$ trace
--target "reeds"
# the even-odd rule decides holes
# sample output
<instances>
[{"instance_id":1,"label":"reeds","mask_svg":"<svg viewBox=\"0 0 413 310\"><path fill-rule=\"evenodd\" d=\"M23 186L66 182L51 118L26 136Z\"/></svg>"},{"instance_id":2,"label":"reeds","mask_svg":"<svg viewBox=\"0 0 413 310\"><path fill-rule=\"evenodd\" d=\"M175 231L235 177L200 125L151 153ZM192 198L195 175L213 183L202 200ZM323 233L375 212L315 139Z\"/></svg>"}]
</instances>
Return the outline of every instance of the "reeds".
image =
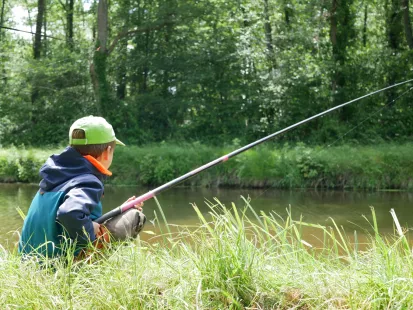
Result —
<instances>
[{"instance_id":1,"label":"reeds","mask_svg":"<svg viewBox=\"0 0 413 310\"><path fill-rule=\"evenodd\" d=\"M393 235L380 235L373 207L371 216L366 216L366 229L349 235L331 219L329 226L307 223L293 216L293 209L285 219L273 213L257 212L246 198L243 207L227 206L216 200L208 202L209 212L204 214L194 205L194 209L199 219L199 227L189 227L167 224L160 205L158 211L162 216L153 223L162 226L163 235L155 235L150 242L136 241L113 245L107 252L95 254L99 257L88 262L73 259L73 254L70 250L66 258L45 260L41 264L35 259L22 260L17 254L0 249L0 304L7 309L227 309L410 309L413 304L413 274L412 251L406 230L401 227L394 211L388 215L394 218L395 230ZM149 224L145 229L153 236ZM359 241L365 235L363 243ZM306 232L311 229L311 236Z\"/></svg>"}]
</instances>

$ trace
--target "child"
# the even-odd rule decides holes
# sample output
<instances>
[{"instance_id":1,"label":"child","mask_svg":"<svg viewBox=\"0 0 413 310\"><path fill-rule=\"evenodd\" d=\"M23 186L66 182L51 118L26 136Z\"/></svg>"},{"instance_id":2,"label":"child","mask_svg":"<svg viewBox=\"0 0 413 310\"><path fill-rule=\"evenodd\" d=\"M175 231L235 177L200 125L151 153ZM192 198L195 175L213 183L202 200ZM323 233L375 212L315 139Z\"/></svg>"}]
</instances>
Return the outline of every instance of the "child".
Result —
<instances>
[{"instance_id":1,"label":"child","mask_svg":"<svg viewBox=\"0 0 413 310\"><path fill-rule=\"evenodd\" d=\"M69 146L60 154L51 156L40 170L41 181L40 188L32 202L23 226L19 242L19 253L37 253L49 257L53 257L65 253L64 244L68 239L76 243L76 253L90 242L94 242L104 227L93 221L102 215L102 207L101 200L104 190L103 181L113 174L108 170L111 165L116 144L124 146L122 142L116 138L112 126L102 117L89 116L76 120L69 130ZM123 230L129 232L128 236L136 236L146 220L139 205L134 211L123 214L115 219L118 225L130 225ZM132 228L138 231L130 232ZM135 198L131 197L128 201Z\"/></svg>"}]
</instances>

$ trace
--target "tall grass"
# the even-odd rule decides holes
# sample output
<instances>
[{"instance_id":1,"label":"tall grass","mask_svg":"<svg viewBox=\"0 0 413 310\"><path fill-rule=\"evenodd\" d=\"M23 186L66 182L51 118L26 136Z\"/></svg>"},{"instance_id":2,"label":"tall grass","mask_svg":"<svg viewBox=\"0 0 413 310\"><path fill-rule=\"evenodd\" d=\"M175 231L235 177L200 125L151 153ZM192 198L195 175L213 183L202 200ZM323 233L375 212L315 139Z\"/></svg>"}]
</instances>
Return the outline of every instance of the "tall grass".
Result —
<instances>
[{"instance_id":1,"label":"tall grass","mask_svg":"<svg viewBox=\"0 0 413 310\"><path fill-rule=\"evenodd\" d=\"M409 190L413 189L413 144L396 145L390 144L371 146L346 146L311 148L302 145L278 147L271 143L245 152L188 180L184 185L191 186L235 186L240 187L309 188L362 189L374 190L381 189L396 189ZM112 166L113 176L107 181L112 184L123 185L158 186L174 179L198 167L234 150L239 146L217 148L198 144L176 145L159 144L150 146L117 148ZM37 183L39 179L38 170L50 154L60 150L18 149L13 148L0 150L0 182L28 182Z\"/></svg>"},{"instance_id":2,"label":"tall grass","mask_svg":"<svg viewBox=\"0 0 413 310\"><path fill-rule=\"evenodd\" d=\"M330 227L303 222L290 215L284 219L274 214L257 213L246 199L244 207L225 206L218 201L209 202L209 213L203 214L194 204L194 209L199 219L199 226L194 229L170 224L163 236L155 236L151 242L138 241L114 246L101 257L91 262L69 260L69 264L63 260L49 261L41 267L34 259L22 260L16 254L0 250L0 304L7 309L233 309L407 309L413 306L413 267L411 246L393 210L391 214L395 222L395 234L385 236L380 234L373 208L371 217L366 217L367 243L362 246L357 240L357 234L349 236L331 219ZM309 226L319 240L311 243L303 233Z\"/></svg>"}]
</instances>

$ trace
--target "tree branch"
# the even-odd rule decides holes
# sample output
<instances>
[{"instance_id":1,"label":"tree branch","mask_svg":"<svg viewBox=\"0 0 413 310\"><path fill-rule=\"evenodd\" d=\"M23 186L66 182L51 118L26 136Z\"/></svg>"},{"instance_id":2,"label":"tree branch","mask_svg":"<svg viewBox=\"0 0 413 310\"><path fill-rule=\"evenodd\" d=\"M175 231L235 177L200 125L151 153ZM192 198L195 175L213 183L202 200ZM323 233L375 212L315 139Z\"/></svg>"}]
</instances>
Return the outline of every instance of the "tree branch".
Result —
<instances>
[{"instance_id":1,"label":"tree branch","mask_svg":"<svg viewBox=\"0 0 413 310\"><path fill-rule=\"evenodd\" d=\"M61 5L63 7L64 11L67 11L66 6L61 0L58 0L58 1Z\"/></svg>"}]
</instances>

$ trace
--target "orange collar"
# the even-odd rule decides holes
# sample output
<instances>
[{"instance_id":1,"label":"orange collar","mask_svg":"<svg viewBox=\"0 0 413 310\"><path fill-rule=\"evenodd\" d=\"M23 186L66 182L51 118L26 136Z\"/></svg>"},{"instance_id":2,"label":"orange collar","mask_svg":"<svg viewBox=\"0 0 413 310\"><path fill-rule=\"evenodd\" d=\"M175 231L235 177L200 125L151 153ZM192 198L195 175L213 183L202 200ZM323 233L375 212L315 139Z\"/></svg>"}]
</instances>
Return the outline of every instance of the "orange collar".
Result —
<instances>
[{"instance_id":1,"label":"orange collar","mask_svg":"<svg viewBox=\"0 0 413 310\"><path fill-rule=\"evenodd\" d=\"M112 174L112 172L111 172L107 169L96 159L90 155L87 155L82 157L86 158L86 159L94 166L103 174L109 176L113 175Z\"/></svg>"}]
</instances>

